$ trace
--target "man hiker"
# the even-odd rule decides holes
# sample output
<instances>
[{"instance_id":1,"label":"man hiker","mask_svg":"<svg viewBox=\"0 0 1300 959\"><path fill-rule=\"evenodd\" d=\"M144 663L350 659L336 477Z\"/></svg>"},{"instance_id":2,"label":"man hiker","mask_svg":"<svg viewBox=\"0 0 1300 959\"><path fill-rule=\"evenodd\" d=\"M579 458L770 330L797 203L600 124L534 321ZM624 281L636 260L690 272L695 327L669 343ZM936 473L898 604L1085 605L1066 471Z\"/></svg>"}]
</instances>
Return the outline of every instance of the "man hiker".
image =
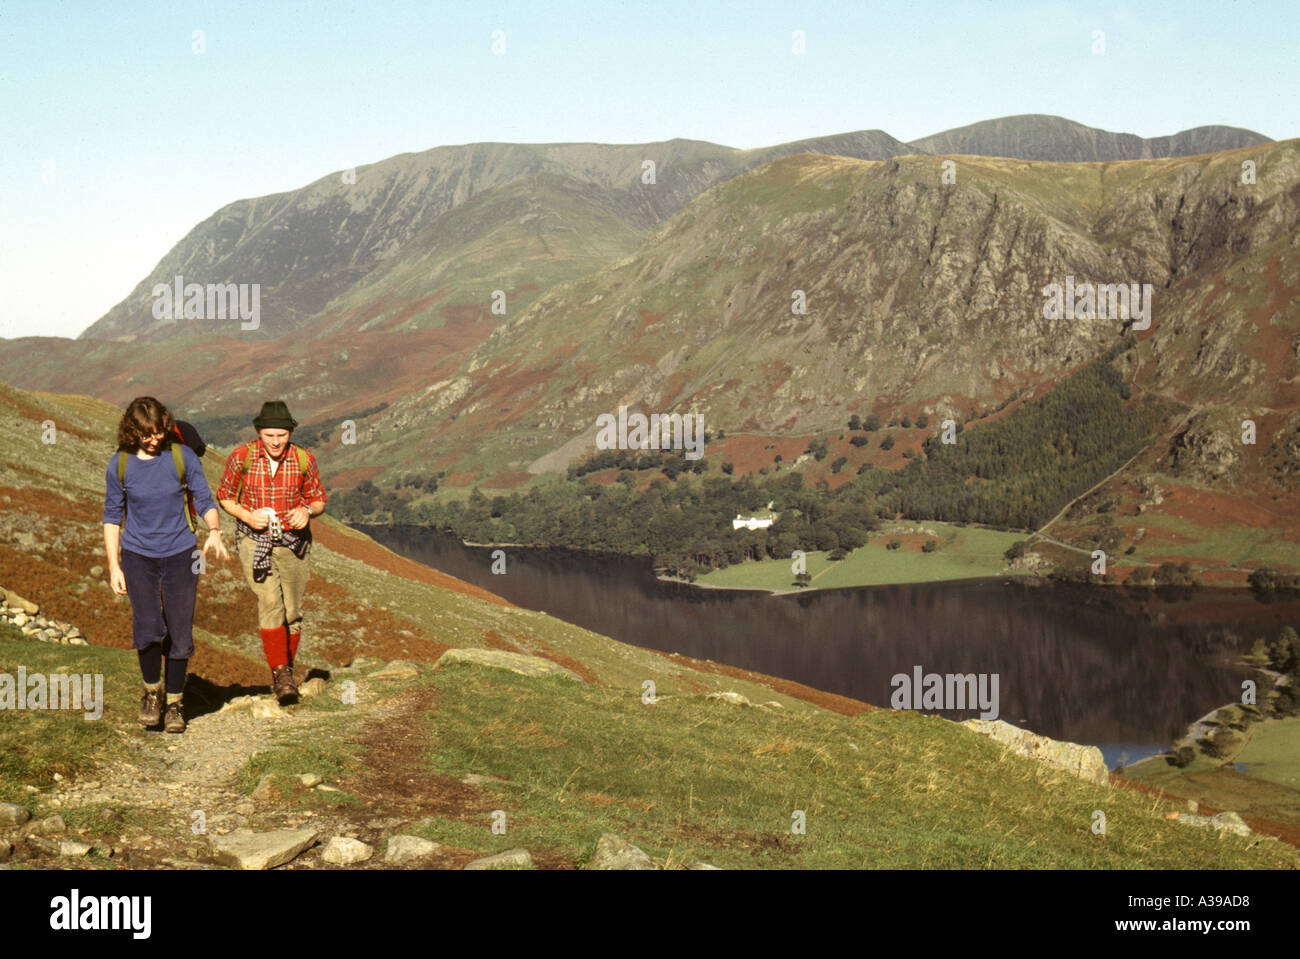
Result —
<instances>
[{"instance_id":1,"label":"man hiker","mask_svg":"<svg viewBox=\"0 0 1300 959\"><path fill-rule=\"evenodd\" d=\"M257 597L261 642L272 676L272 691L281 703L296 701L298 693L292 670L302 631L302 603L309 575L308 554L312 541L309 520L325 511L326 495L313 454L290 442L291 431L298 425L283 401L264 402L260 413L253 421L258 439L238 447L229 455L217 495L221 507L236 519L236 549L248 582Z\"/></svg>"},{"instance_id":2,"label":"man hiker","mask_svg":"<svg viewBox=\"0 0 1300 959\"><path fill-rule=\"evenodd\" d=\"M116 594L129 596L132 610L133 646L137 651L145 691L137 721L146 728L155 728L162 722L167 733L183 733L186 727L182 699L189 659L194 653L192 630L199 576L195 532L201 527L206 533L202 554L212 551L222 561L229 557L221 539L218 513L194 447L198 433L184 437L171 412L153 397L137 397L128 405L118 425L118 449L107 464L103 528L110 584ZM203 518L204 528L197 525L195 513ZM164 716L164 656L166 709Z\"/></svg>"}]
</instances>

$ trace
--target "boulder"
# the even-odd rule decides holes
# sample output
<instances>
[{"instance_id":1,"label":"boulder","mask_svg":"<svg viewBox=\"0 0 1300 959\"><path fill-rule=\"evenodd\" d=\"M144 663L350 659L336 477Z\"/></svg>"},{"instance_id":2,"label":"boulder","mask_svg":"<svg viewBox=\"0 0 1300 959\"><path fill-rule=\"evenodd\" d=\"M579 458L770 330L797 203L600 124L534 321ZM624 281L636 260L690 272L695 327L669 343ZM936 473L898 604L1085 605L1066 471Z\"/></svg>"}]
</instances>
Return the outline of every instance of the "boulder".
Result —
<instances>
[{"instance_id":1,"label":"boulder","mask_svg":"<svg viewBox=\"0 0 1300 959\"><path fill-rule=\"evenodd\" d=\"M540 657L492 649L456 648L447 651L438 659L433 668L437 669L457 663L467 663L503 669L523 675L534 677L560 675L584 683L581 677L572 671L549 660Z\"/></svg>"},{"instance_id":2,"label":"boulder","mask_svg":"<svg viewBox=\"0 0 1300 959\"><path fill-rule=\"evenodd\" d=\"M441 844L411 835L399 835L388 838L384 861L394 864L404 864L420 860L439 851L443 848Z\"/></svg>"},{"instance_id":3,"label":"boulder","mask_svg":"<svg viewBox=\"0 0 1300 959\"><path fill-rule=\"evenodd\" d=\"M406 661L396 660L389 663L381 669L371 674L368 678L376 680L402 680L415 678L420 675L420 669L416 664Z\"/></svg>"},{"instance_id":4,"label":"boulder","mask_svg":"<svg viewBox=\"0 0 1300 959\"><path fill-rule=\"evenodd\" d=\"M268 720L283 718L287 715L274 697L258 697L250 705L252 716L257 719Z\"/></svg>"},{"instance_id":5,"label":"boulder","mask_svg":"<svg viewBox=\"0 0 1300 959\"><path fill-rule=\"evenodd\" d=\"M604 833L599 838L592 858L584 868L590 870L654 870L659 868L645 852L629 842L612 833Z\"/></svg>"},{"instance_id":6,"label":"boulder","mask_svg":"<svg viewBox=\"0 0 1300 959\"><path fill-rule=\"evenodd\" d=\"M86 856L91 851L91 845L87 843L73 840L62 840L59 845L60 849L59 853L61 857L78 858Z\"/></svg>"},{"instance_id":7,"label":"boulder","mask_svg":"<svg viewBox=\"0 0 1300 959\"><path fill-rule=\"evenodd\" d=\"M9 607L19 609L30 616L36 616L39 612L39 605L29 601L19 596L11 590L5 590L5 601Z\"/></svg>"},{"instance_id":8,"label":"boulder","mask_svg":"<svg viewBox=\"0 0 1300 959\"><path fill-rule=\"evenodd\" d=\"M31 813L27 808L13 803L0 803L0 827L20 825L31 819Z\"/></svg>"},{"instance_id":9,"label":"boulder","mask_svg":"<svg viewBox=\"0 0 1300 959\"><path fill-rule=\"evenodd\" d=\"M58 856L61 851L61 842L36 835L32 835L25 838L26 844L31 848L49 855Z\"/></svg>"},{"instance_id":10,"label":"boulder","mask_svg":"<svg viewBox=\"0 0 1300 959\"><path fill-rule=\"evenodd\" d=\"M498 854L477 859L464 866L464 870L522 869L530 869L534 868L529 852L521 847Z\"/></svg>"},{"instance_id":11,"label":"boulder","mask_svg":"<svg viewBox=\"0 0 1300 959\"><path fill-rule=\"evenodd\" d=\"M263 775L250 794L254 801L263 803L281 800L283 797L279 789L273 784L270 775Z\"/></svg>"},{"instance_id":12,"label":"boulder","mask_svg":"<svg viewBox=\"0 0 1300 959\"><path fill-rule=\"evenodd\" d=\"M303 773L298 777L303 786L310 789L320 785L323 781L320 775L313 773Z\"/></svg>"},{"instance_id":13,"label":"boulder","mask_svg":"<svg viewBox=\"0 0 1300 959\"><path fill-rule=\"evenodd\" d=\"M321 854L324 861L335 865L347 865L368 860L373 856L374 848L354 838L335 836L329 842Z\"/></svg>"},{"instance_id":14,"label":"boulder","mask_svg":"<svg viewBox=\"0 0 1300 959\"><path fill-rule=\"evenodd\" d=\"M1212 817L1210 821L1213 827L1242 836L1250 836L1251 830L1239 814L1232 811L1224 811Z\"/></svg>"},{"instance_id":15,"label":"boulder","mask_svg":"<svg viewBox=\"0 0 1300 959\"><path fill-rule=\"evenodd\" d=\"M326 683L321 677L315 677L303 683L299 688L300 697L305 698L322 695L326 692Z\"/></svg>"},{"instance_id":16,"label":"boulder","mask_svg":"<svg viewBox=\"0 0 1300 959\"><path fill-rule=\"evenodd\" d=\"M736 705L750 706L753 705L744 695L734 691L716 691L707 694L705 698L724 701Z\"/></svg>"},{"instance_id":17,"label":"boulder","mask_svg":"<svg viewBox=\"0 0 1300 959\"><path fill-rule=\"evenodd\" d=\"M990 737L1017 753L1099 785L1109 785L1109 773L1099 748L1055 740L1018 728L1000 720L974 720L966 720L961 725L976 732Z\"/></svg>"},{"instance_id":18,"label":"boulder","mask_svg":"<svg viewBox=\"0 0 1300 959\"><path fill-rule=\"evenodd\" d=\"M316 843L318 833L312 829L278 830L257 834L245 828L224 836L210 837L209 842L217 863L246 870L265 870L287 863Z\"/></svg>"}]
</instances>

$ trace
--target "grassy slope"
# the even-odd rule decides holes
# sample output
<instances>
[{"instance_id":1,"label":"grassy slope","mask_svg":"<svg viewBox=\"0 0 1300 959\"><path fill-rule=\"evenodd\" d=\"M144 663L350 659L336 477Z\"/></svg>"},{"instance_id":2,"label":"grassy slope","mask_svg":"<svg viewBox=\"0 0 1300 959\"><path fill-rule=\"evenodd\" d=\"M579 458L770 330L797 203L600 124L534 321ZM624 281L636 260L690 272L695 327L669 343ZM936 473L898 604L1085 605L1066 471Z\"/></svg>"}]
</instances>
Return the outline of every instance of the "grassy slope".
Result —
<instances>
[{"instance_id":1,"label":"grassy slope","mask_svg":"<svg viewBox=\"0 0 1300 959\"><path fill-rule=\"evenodd\" d=\"M381 302L395 304L369 318L369 325L385 326L396 313L403 312L408 326L439 325L447 321L446 308L470 305L487 311L494 289L508 291L507 315L515 315L547 288L580 277L634 250L642 233L604 207L584 197L579 183L554 174L543 174L500 185L448 211L402 249L392 260L382 264L330 305L325 312L344 314ZM440 291L440 298L421 312L412 314L406 305L423 301L430 290Z\"/></svg>"},{"instance_id":2,"label":"grassy slope","mask_svg":"<svg viewBox=\"0 0 1300 959\"><path fill-rule=\"evenodd\" d=\"M822 551L809 553L806 558L807 570L813 577L811 588L833 588L915 582L928 582L996 576L1006 573L1005 550L1025 535L931 521L923 524L886 524L867 545L850 553L841 561L832 563ZM792 589L791 561L782 559L743 563L715 571L698 578L697 583L707 586L783 590ZM919 534L896 535L896 530L913 529L919 526L934 531L934 536ZM922 543L932 538L938 541L939 547L932 553L921 552ZM884 545L896 536L904 543L899 550L887 550Z\"/></svg>"},{"instance_id":3,"label":"grassy slope","mask_svg":"<svg viewBox=\"0 0 1300 959\"><path fill-rule=\"evenodd\" d=\"M477 667L454 667L424 676L436 698L423 716L429 769L454 776L473 771L504 776L516 785L493 787L512 824L505 837L453 814L426 819L416 830L485 852L522 844L550 851L554 862L580 863L601 830L616 829L667 863L695 857L731 866L1295 867L1300 861L1294 849L1183 830L1156 817L1168 805L1121 789L1106 790L1054 774L946 721L880 710L852 717L837 715L749 680L700 671L681 661L621 645L547 616L406 578L399 559L358 534L335 530L334 548L318 547L315 569L353 604L384 611L426 644L494 645L489 636L575 663L595 680L589 685L523 678ZM23 785L45 786L55 770L90 777L94 761L111 757L134 735L135 664L120 636L94 636L92 623L87 635L120 648L68 649L0 639L0 664L49 672L60 664L106 673L109 708L102 723L86 724L79 716L11 714L0 728L0 794L50 813ZM0 446L0 484L59 484L83 505L96 500L114 410L98 403L22 393L0 389L0 430L30 444ZM316 741L290 744L255 758L244 779L276 764L292 769L298 756L340 770L383 760ZM48 453L62 465L57 476L30 449L35 423L47 416L84 432L81 438L67 432ZM721 687L785 707L745 708L704 699L701 693ZM42 603L52 602L57 590L10 572L7 585ZM237 650L242 623L233 622L228 635L209 629L200 636ZM98 520L61 517L79 537L97 537ZM1093 809L1106 810L1111 832L1103 839L1090 832ZM808 815L808 835L791 836L789 822L795 808ZM641 702L642 682L654 679L661 699L652 707ZM75 825L85 819L88 807L59 810Z\"/></svg>"},{"instance_id":4,"label":"grassy slope","mask_svg":"<svg viewBox=\"0 0 1300 959\"><path fill-rule=\"evenodd\" d=\"M665 865L700 859L728 867L861 868L1175 868L1298 863L1294 850L1274 843L1248 851L1249 841L1218 838L1159 819L1168 804L1123 789L1098 787L1063 777L945 721L881 709L851 718L815 711L801 713L738 707L694 697L665 698L644 705L637 689L586 688L560 680L537 681L472 666L436 672L438 707L429 717L433 767L458 775L471 772L500 776L509 782L492 786L510 823L506 836L490 839L483 824L431 819L418 830L431 839L495 851L522 845L547 849L581 863L602 831L614 831L636 842ZM1108 834L1100 838L1089 830L1097 808L1107 814ZM791 833L795 810L806 815L806 835Z\"/></svg>"}]
</instances>

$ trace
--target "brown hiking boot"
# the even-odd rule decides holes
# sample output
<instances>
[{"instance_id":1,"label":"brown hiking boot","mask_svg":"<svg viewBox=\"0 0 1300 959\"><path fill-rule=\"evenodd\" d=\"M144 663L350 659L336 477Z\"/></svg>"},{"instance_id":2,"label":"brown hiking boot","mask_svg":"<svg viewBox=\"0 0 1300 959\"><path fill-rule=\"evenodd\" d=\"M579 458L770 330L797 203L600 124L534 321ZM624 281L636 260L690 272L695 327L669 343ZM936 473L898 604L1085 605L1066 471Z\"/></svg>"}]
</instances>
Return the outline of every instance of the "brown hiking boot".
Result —
<instances>
[{"instance_id":1,"label":"brown hiking boot","mask_svg":"<svg viewBox=\"0 0 1300 959\"><path fill-rule=\"evenodd\" d=\"M165 716L165 732L170 733L183 733L186 728L186 721L183 713L182 702L178 700L167 705Z\"/></svg>"},{"instance_id":2,"label":"brown hiking boot","mask_svg":"<svg viewBox=\"0 0 1300 959\"><path fill-rule=\"evenodd\" d=\"M138 723L145 728L156 728L162 720L163 706L163 695L161 687L156 690L147 688L142 698L141 707L138 716Z\"/></svg>"},{"instance_id":3,"label":"brown hiking boot","mask_svg":"<svg viewBox=\"0 0 1300 959\"><path fill-rule=\"evenodd\" d=\"M282 704L298 700L299 692L294 680L292 667L286 665L272 669L272 690L278 701Z\"/></svg>"}]
</instances>

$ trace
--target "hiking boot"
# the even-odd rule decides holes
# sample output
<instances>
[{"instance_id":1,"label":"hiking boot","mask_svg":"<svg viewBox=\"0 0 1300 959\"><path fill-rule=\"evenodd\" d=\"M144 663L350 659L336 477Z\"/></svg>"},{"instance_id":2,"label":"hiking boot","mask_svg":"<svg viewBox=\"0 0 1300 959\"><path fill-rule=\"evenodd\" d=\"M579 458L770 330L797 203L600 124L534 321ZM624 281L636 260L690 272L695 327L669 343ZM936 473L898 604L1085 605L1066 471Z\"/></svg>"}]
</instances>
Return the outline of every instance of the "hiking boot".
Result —
<instances>
[{"instance_id":1,"label":"hiking boot","mask_svg":"<svg viewBox=\"0 0 1300 959\"><path fill-rule=\"evenodd\" d=\"M163 706L163 694L161 688L156 690L147 688L142 698L140 711L138 715L138 723L145 728L156 728L162 720Z\"/></svg>"},{"instance_id":2,"label":"hiking boot","mask_svg":"<svg viewBox=\"0 0 1300 959\"><path fill-rule=\"evenodd\" d=\"M178 700L167 705L165 716L165 732L170 733L183 733L186 728L186 721L183 712L182 701Z\"/></svg>"},{"instance_id":3,"label":"hiking boot","mask_svg":"<svg viewBox=\"0 0 1300 959\"><path fill-rule=\"evenodd\" d=\"M281 704L298 700L299 692L294 680L292 667L287 665L272 669L272 692Z\"/></svg>"}]
</instances>

